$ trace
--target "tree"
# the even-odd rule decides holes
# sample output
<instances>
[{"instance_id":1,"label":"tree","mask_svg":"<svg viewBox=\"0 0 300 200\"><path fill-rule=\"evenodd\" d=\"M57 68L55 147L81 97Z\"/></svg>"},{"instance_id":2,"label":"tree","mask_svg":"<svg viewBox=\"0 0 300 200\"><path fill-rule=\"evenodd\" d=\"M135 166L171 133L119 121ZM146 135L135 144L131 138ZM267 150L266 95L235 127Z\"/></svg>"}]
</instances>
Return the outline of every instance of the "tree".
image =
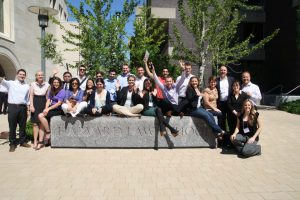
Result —
<instances>
[{"instance_id":1,"label":"tree","mask_svg":"<svg viewBox=\"0 0 300 200\"><path fill-rule=\"evenodd\" d=\"M72 1L66 1L66 2L71 14L78 23L75 27L79 33L76 33L68 30L58 21L54 19L54 22L60 26L66 33L63 37L64 41L75 46L73 49L66 49L66 51L79 51L83 59L81 64L85 64L88 68L90 74L94 74L96 70L101 70L106 71L112 68L120 67L122 63L126 62L126 55L129 51L128 46L124 40L126 36L125 26L129 18L133 13L134 9L137 5L136 0L124 0L123 9L115 14L112 15L112 6L113 0L81 0L79 8L77 8L70 3Z\"/></svg>"},{"instance_id":2,"label":"tree","mask_svg":"<svg viewBox=\"0 0 300 200\"><path fill-rule=\"evenodd\" d=\"M58 39L54 38L53 34L48 34L48 32L45 36L45 38L43 39L40 38L40 44L44 49L45 50L44 55L46 59L48 59L52 60L54 64L59 64L63 66L63 60L64 60L62 56L61 52L58 51L57 46L57 40Z\"/></svg>"},{"instance_id":3,"label":"tree","mask_svg":"<svg viewBox=\"0 0 300 200\"><path fill-rule=\"evenodd\" d=\"M172 41L174 48L173 54L174 58L188 60L196 64L199 68L199 77L202 84L203 82L204 70L206 67L216 65L220 63L225 64L233 63L261 48L275 36L279 33L279 29L275 30L272 34L266 37L253 46L250 45L250 40L254 37L251 33L245 40L240 41L237 35L238 26L245 17L245 15L240 12L246 9L249 10L258 9L254 6L249 6L246 4L246 0L186 0L188 1L178 0L178 7L182 24L185 26L186 30L192 34L194 38L195 48L192 49L186 48L179 31L175 25L174 30L174 37Z\"/></svg>"},{"instance_id":4,"label":"tree","mask_svg":"<svg viewBox=\"0 0 300 200\"><path fill-rule=\"evenodd\" d=\"M168 56L161 54L161 47L166 43L167 39L167 35L164 31L166 25L166 21L159 21L159 19L153 17L150 13L150 9L144 5L139 8L139 14L136 18L134 22L134 36L131 37L129 46L130 50L130 64L135 67L144 65L143 60L146 50L150 53L150 59L158 68L163 65L168 65Z\"/></svg>"}]
</instances>

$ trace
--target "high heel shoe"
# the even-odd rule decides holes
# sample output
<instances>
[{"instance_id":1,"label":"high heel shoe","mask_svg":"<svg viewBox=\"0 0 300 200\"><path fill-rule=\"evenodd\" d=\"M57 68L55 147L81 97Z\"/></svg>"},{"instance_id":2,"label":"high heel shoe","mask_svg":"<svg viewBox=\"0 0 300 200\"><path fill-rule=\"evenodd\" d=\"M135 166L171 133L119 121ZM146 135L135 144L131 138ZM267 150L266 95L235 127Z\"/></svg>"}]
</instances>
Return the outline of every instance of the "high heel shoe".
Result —
<instances>
[{"instance_id":1,"label":"high heel shoe","mask_svg":"<svg viewBox=\"0 0 300 200\"><path fill-rule=\"evenodd\" d=\"M179 131L177 130L174 131L170 133L174 136L173 137L179 136L178 135Z\"/></svg>"},{"instance_id":2,"label":"high heel shoe","mask_svg":"<svg viewBox=\"0 0 300 200\"><path fill-rule=\"evenodd\" d=\"M46 134L44 138L44 145L47 147L51 145L51 134L50 136L51 132L52 131L46 131Z\"/></svg>"}]
</instances>

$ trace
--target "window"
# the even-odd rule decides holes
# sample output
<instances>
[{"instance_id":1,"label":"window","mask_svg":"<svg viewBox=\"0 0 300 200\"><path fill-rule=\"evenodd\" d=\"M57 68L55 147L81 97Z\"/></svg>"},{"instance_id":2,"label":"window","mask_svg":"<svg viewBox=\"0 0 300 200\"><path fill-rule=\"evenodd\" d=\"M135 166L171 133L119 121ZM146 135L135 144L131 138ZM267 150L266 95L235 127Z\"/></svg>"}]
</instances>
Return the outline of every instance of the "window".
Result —
<instances>
[{"instance_id":1,"label":"window","mask_svg":"<svg viewBox=\"0 0 300 200\"><path fill-rule=\"evenodd\" d=\"M250 39L250 43L257 43L261 40L263 39L263 32L264 30L263 23L243 23L243 39L246 39L251 33L254 37Z\"/></svg>"},{"instance_id":2,"label":"window","mask_svg":"<svg viewBox=\"0 0 300 200\"><path fill-rule=\"evenodd\" d=\"M0 32L4 33L4 11L3 6L4 8L3 3L4 5L4 0L0 0Z\"/></svg>"}]
</instances>

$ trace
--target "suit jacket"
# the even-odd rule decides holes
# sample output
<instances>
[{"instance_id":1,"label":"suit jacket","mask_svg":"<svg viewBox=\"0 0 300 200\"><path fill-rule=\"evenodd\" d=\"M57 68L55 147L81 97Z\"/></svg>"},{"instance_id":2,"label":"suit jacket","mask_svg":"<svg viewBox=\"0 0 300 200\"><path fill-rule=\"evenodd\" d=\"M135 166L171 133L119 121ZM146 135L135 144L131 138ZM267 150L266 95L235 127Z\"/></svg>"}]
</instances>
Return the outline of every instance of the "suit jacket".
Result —
<instances>
[{"instance_id":1,"label":"suit jacket","mask_svg":"<svg viewBox=\"0 0 300 200\"><path fill-rule=\"evenodd\" d=\"M197 94L194 88L193 88L189 86L188 85L186 92L186 99L184 100L180 103L180 108L181 106L183 110L186 110L186 112L190 112L197 109L198 101L199 96Z\"/></svg>"},{"instance_id":2,"label":"suit jacket","mask_svg":"<svg viewBox=\"0 0 300 200\"><path fill-rule=\"evenodd\" d=\"M127 85L125 88L124 86L121 90L117 91L117 104L123 106L124 106L127 99L128 87ZM137 93L133 91L132 94L132 101L133 105L136 105L140 103L140 97Z\"/></svg>"},{"instance_id":3,"label":"suit jacket","mask_svg":"<svg viewBox=\"0 0 300 200\"><path fill-rule=\"evenodd\" d=\"M94 90L91 95L90 100L88 105L89 109L90 107L91 109L95 107L95 100L96 90ZM105 104L108 105L110 105L111 101L110 98L110 94L107 90L106 96L106 100Z\"/></svg>"},{"instance_id":4,"label":"suit jacket","mask_svg":"<svg viewBox=\"0 0 300 200\"><path fill-rule=\"evenodd\" d=\"M228 98L232 93L232 83L233 83L235 79L233 77L229 76L227 76L228 84L229 88L228 86ZM220 100L219 101L220 97L220 77L218 77L217 79L217 83L216 87L218 92L219 99L218 97L218 103Z\"/></svg>"},{"instance_id":5,"label":"suit jacket","mask_svg":"<svg viewBox=\"0 0 300 200\"><path fill-rule=\"evenodd\" d=\"M149 109L149 105L150 97L149 97L150 95L148 91L143 97L142 99L140 96L141 95L137 95L139 96L139 103L143 104L144 108L143 111L145 111ZM157 102L157 97L153 96L152 95L152 99L155 106Z\"/></svg>"}]
</instances>

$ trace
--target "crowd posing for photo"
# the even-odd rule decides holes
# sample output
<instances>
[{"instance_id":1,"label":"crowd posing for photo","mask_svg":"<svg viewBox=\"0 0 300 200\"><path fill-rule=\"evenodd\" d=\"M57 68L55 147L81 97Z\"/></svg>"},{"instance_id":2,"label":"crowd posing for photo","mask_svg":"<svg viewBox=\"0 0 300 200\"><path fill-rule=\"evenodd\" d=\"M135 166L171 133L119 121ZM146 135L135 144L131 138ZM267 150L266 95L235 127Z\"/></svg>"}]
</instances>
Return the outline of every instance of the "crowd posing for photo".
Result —
<instances>
[{"instance_id":1,"label":"crowd posing for photo","mask_svg":"<svg viewBox=\"0 0 300 200\"><path fill-rule=\"evenodd\" d=\"M132 74L128 65L123 64L121 74L117 75L115 70L110 70L106 79L104 79L105 73L98 71L95 78L87 76L85 65L80 65L78 76L72 77L71 72L64 72L62 81L55 71L48 82L44 81L43 72L39 71L35 74L36 81L29 85L25 83L26 73L24 69L17 70L17 79L11 82L0 77L0 90L7 93L10 152L14 152L18 144L22 147L30 148L32 146L27 143L25 129L28 114L33 125L33 149L38 150L50 144L51 139L50 121L53 116L64 115L71 117L84 117L88 116L97 117L114 114L123 117L132 117L151 116L158 118L160 135L165 136L167 127L175 138L180 132L174 127L170 125L166 117L177 116L190 116L203 119L211 128L213 133L218 140L222 141L225 146L234 146L238 154L248 157L261 154L261 147L258 142L261 131L261 124L257 107L261 99L261 94L258 86L252 83L250 73L246 71L242 73L241 82L227 75L228 71L226 66L222 65L219 69L219 77L211 76L207 87L202 92L199 78L192 74L192 65L187 62L180 61L181 75L175 79L170 76L167 68L163 68L160 77L157 73L152 63L144 60L145 67L140 66L136 68L137 74ZM19 140L16 139L16 130L19 124ZM144 76L146 70L148 77Z\"/></svg>"}]
</instances>

